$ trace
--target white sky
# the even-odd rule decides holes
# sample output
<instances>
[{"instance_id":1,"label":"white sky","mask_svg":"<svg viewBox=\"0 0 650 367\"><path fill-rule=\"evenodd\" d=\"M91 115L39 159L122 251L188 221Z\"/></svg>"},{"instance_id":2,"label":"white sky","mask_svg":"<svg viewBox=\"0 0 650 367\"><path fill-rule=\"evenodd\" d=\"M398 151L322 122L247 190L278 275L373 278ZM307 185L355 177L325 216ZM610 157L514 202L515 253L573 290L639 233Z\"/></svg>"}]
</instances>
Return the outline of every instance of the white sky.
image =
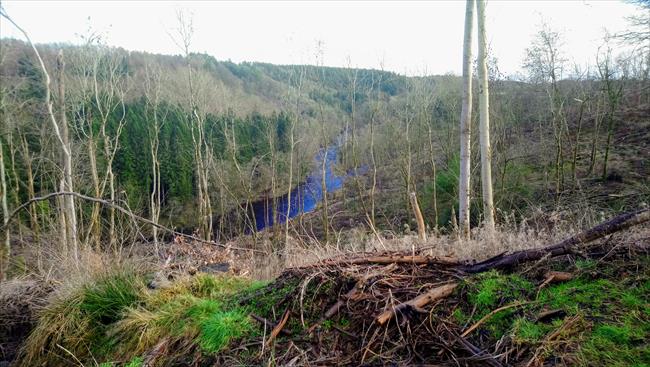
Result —
<instances>
[{"instance_id":1,"label":"white sky","mask_svg":"<svg viewBox=\"0 0 650 367\"><path fill-rule=\"evenodd\" d=\"M23 27L37 43L58 42L79 43L79 35L89 27L104 32L108 44L128 49L167 54L178 54L179 50L167 34L176 24L175 15L177 8L193 12L195 33L193 51L208 53L220 60L245 61L259 61L280 64L315 63L316 40L324 41L324 65L348 66L348 57L354 67L379 68L382 59L385 69L408 74L440 74L448 72L459 74L461 69L462 41L465 1L393 2L386 1L272 2L242 1L238 2L104 1L31 1L3 0L2 5L13 20ZM618 1L491 1L487 4L487 33L494 55L498 57L501 71L511 74L519 71L524 52L542 19L564 34L565 54L570 60L584 64L593 58L606 28L613 33L626 28L625 16L633 14L636 8L632 5ZM0 36L23 39L3 18L0 22Z\"/></svg>"}]
</instances>

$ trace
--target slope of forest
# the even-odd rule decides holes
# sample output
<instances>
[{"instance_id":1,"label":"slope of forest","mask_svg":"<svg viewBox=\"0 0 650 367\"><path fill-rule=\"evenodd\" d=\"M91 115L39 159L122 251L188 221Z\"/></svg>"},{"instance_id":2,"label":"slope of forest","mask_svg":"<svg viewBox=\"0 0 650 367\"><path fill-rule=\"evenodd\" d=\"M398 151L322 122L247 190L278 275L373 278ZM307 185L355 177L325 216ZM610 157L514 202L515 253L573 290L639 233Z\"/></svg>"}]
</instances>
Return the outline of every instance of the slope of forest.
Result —
<instances>
[{"instance_id":1,"label":"slope of forest","mask_svg":"<svg viewBox=\"0 0 650 367\"><path fill-rule=\"evenodd\" d=\"M569 64L561 35L544 24L522 53L523 74L514 79L502 74L485 41L485 0L468 0L462 75L408 76L382 70L324 67L321 48L310 66L222 61L191 51L192 27L180 12L174 41L183 47L183 55L159 55L108 47L94 34L82 35L82 44L34 44L0 38L0 200L3 221L0 232L0 365L35 366L384 365L649 366L650 327L648 254L650 211L650 43L648 2L638 3L644 14L630 18L630 32L605 37L590 65ZM478 12L479 56L474 65L470 54L474 4ZM22 31L0 7L0 18Z\"/></svg>"},{"instance_id":2,"label":"slope of forest","mask_svg":"<svg viewBox=\"0 0 650 367\"><path fill-rule=\"evenodd\" d=\"M112 197L146 218L152 215L151 195L156 173L159 178L160 222L186 231L201 230L200 217L194 216L201 196L192 132L194 127L189 107L193 102L201 113L206 178L211 204L212 238L231 237L251 230L250 204L262 198L280 196L299 183L316 168L313 160L319 147L330 146L338 137L345 137L337 166L338 172L366 172L346 180L343 191L329 196L338 215L326 226L313 215L309 225L321 239L327 234L364 223L368 215L376 228L397 232L413 226L408 192L416 192L428 227L449 228L454 205L457 213L458 137L457 117L460 112L460 78L454 76L410 77L375 70L222 62L206 55L189 55L196 101L190 101L186 60L176 56L153 55L95 46L62 46L66 67L65 79L74 158L74 181L80 192L99 197ZM492 71L492 114L495 202L501 216L529 217L535 210L568 209L597 220L606 212L629 209L633 203L648 202L647 167L650 110L647 82L630 61L619 60L614 71L621 78L608 81L586 71L557 83L562 103L562 122L550 123L548 81L526 82L499 79L498 71ZM43 77L29 47L20 41L2 40L3 110L5 156L10 158L8 201L15 206L39 194L56 191L56 145L47 116L42 113ZM47 201L32 209L32 219L21 213L33 229L50 225L45 215L52 210ZM41 46L46 63L54 70L56 46ZM160 172L153 173L152 146L155 141ZM481 207L473 204L472 223L479 223ZM92 214L88 205L80 206L82 218ZM622 88L616 100L610 98L611 91ZM114 180L112 191L105 182ZM477 179L473 191L480 193ZM480 203L479 193L471 201ZM130 226L123 217L121 226ZM552 153L559 145L561 154Z\"/></svg>"}]
</instances>

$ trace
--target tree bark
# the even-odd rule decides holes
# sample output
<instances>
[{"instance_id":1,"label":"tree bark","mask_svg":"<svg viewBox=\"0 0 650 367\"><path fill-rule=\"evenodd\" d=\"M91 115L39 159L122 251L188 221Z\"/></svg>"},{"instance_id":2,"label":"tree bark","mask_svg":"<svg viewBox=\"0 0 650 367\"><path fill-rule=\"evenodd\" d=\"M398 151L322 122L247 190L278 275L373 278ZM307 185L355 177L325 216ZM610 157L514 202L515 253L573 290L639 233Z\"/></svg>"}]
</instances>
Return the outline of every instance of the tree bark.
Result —
<instances>
[{"instance_id":1,"label":"tree bark","mask_svg":"<svg viewBox=\"0 0 650 367\"><path fill-rule=\"evenodd\" d=\"M464 34L463 59L463 85L462 106L460 122L460 161L459 198L459 217L460 235L462 239L468 240L470 236L470 167L471 147L470 143L471 129L472 101L472 40L474 8L474 0L467 0L466 7Z\"/></svg>"},{"instance_id":2,"label":"tree bark","mask_svg":"<svg viewBox=\"0 0 650 367\"><path fill-rule=\"evenodd\" d=\"M63 146L62 164L63 168L62 190L70 192L74 192L72 177L72 156L66 112L65 101L65 85L64 78L65 66L62 49L60 50L57 59L57 72L59 92L58 100L60 116L59 127L61 134L61 142ZM77 224L75 205L73 196L65 196L63 201L64 205L64 218L66 229L66 240L67 246L72 252L75 261L78 261Z\"/></svg>"},{"instance_id":3,"label":"tree bark","mask_svg":"<svg viewBox=\"0 0 650 367\"><path fill-rule=\"evenodd\" d=\"M7 202L7 189L4 157L3 142L1 137L0 139L0 185L1 193L0 195L3 214L3 224L6 228L9 220L9 214ZM11 251L10 234L7 229L5 232L2 249L0 253L0 280L6 280L9 260Z\"/></svg>"},{"instance_id":4,"label":"tree bark","mask_svg":"<svg viewBox=\"0 0 650 367\"><path fill-rule=\"evenodd\" d=\"M416 193L411 191L410 195L410 199L411 205L413 209L417 224L418 228L419 239L424 242L426 239L426 230L423 217L418 203Z\"/></svg>"},{"instance_id":5,"label":"tree bark","mask_svg":"<svg viewBox=\"0 0 650 367\"><path fill-rule=\"evenodd\" d=\"M479 94L480 126L481 171L482 195L485 227L490 231L494 231L495 226L493 196L491 168L492 154L490 139L489 104L489 89L487 67L487 47L485 17L485 0L477 0L478 32L478 54Z\"/></svg>"}]
</instances>

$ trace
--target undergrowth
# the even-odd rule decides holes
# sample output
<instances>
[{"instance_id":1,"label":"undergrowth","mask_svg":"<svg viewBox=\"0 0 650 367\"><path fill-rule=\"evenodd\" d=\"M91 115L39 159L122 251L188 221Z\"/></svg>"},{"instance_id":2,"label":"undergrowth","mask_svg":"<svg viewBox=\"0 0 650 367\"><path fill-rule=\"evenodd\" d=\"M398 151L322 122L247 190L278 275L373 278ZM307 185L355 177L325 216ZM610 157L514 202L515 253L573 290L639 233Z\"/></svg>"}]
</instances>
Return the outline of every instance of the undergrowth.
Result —
<instances>
[{"instance_id":1,"label":"undergrowth","mask_svg":"<svg viewBox=\"0 0 650 367\"><path fill-rule=\"evenodd\" d=\"M252 319L252 313L274 322L280 319L287 308L293 312L283 330L289 336L277 335L277 341L281 346L304 334L305 327L319 323L320 338L336 335L343 329L352 331L362 323L366 325L367 316L343 311L328 320L320 320L324 312L356 283L341 273L296 273L267 284L236 276L199 274L176 281L166 288L151 290L146 287L147 275L123 266L104 273L75 288L56 294L42 311L37 325L23 347L21 366L43 365L58 366L77 364L111 366L139 366L153 358L153 365L187 365L202 361L208 364L223 363L219 356L228 356L233 364L259 364L261 339L269 337L270 327ZM571 280L541 286L544 279L538 272L510 273L491 271L464 278L456 291L453 306L436 308L437 317L446 319L465 330L481 320L480 326L466 338L476 345L509 344L514 350L529 353L540 361L552 357L556 363L568 365L649 366L650 352L647 341L650 337L650 280L647 255L635 260L635 267L625 262L599 262L588 260L557 266L575 275Z\"/></svg>"},{"instance_id":2,"label":"undergrowth","mask_svg":"<svg viewBox=\"0 0 650 367\"><path fill-rule=\"evenodd\" d=\"M164 341L168 347L167 359L181 358L191 352L206 353L217 353L222 350L233 340L244 336L254 330L249 316L250 308L236 304L236 295L256 290L263 284L239 277L200 275L173 283L171 287L158 290L146 289L146 275L127 268L118 268L106 273L95 279L72 290L57 295L41 313L37 325L23 346L21 366L44 365L51 366L77 364L97 365L97 361L105 361L106 365L140 366L142 355Z\"/></svg>"},{"instance_id":3,"label":"undergrowth","mask_svg":"<svg viewBox=\"0 0 650 367\"><path fill-rule=\"evenodd\" d=\"M568 281L549 285L541 289L530 281L517 274L508 274L492 271L466 279L461 289L468 301L464 306L453 311L452 318L461 325L471 325L498 308L504 306L512 306L490 316L481 325L476 337L489 338L495 342L504 337L511 340L513 345L522 348L537 348L540 356L555 354L557 358L564 358L566 364L582 366L604 365L611 366L650 366L650 348L647 341L650 337L650 279L648 272L648 257L644 256L639 259L642 265L626 270L625 264L597 263L591 260L577 261L573 268L563 270L574 272L577 276ZM565 347L562 351L552 349L560 340ZM552 316L548 318L542 317L545 313Z\"/></svg>"}]
</instances>

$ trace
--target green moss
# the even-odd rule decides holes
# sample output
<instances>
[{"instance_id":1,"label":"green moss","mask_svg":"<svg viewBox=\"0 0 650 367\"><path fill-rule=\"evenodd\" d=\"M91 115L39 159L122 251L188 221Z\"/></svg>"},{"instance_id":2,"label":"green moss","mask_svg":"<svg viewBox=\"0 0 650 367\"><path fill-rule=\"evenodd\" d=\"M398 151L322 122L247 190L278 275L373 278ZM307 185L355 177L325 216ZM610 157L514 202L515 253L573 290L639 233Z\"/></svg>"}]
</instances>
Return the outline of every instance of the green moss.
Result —
<instances>
[{"instance_id":1,"label":"green moss","mask_svg":"<svg viewBox=\"0 0 650 367\"><path fill-rule=\"evenodd\" d=\"M131 361L124 365L124 367L140 367L143 365L144 359L141 357L140 356L133 358Z\"/></svg>"},{"instance_id":2,"label":"green moss","mask_svg":"<svg viewBox=\"0 0 650 367\"><path fill-rule=\"evenodd\" d=\"M513 341L517 344L534 344L539 342L543 337L551 328L549 325L536 323L530 321L524 318L520 317L515 320L513 324Z\"/></svg>"},{"instance_id":3,"label":"green moss","mask_svg":"<svg viewBox=\"0 0 650 367\"><path fill-rule=\"evenodd\" d=\"M494 307L505 302L516 300L524 297L532 291L534 287L532 283L516 274L504 275L496 271L490 271L475 277L476 282L470 286L469 301L476 306L481 308Z\"/></svg>"},{"instance_id":4,"label":"green moss","mask_svg":"<svg viewBox=\"0 0 650 367\"><path fill-rule=\"evenodd\" d=\"M333 329L332 328L334 324L335 323L331 320L324 320L321 325L322 329L327 330Z\"/></svg>"},{"instance_id":5,"label":"green moss","mask_svg":"<svg viewBox=\"0 0 650 367\"><path fill-rule=\"evenodd\" d=\"M461 308L457 308L453 311L452 315L456 322L461 325L466 323L469 319L469 317L465 314Z\"/></svg>"},{"instance_id":6,"label":"green moss","mask_svg":"<svg viewBox=\"0 0 650 367\"><path fill-rule=\"evenodd\" d=\"M619 324L609 323L597 326L580 349L580 356L584 365L592 365L596 363L603 365L614 366L646 366L650 365L650 350L646 342L648 336L648 324Z\"/></svg>"}]
</instances>

